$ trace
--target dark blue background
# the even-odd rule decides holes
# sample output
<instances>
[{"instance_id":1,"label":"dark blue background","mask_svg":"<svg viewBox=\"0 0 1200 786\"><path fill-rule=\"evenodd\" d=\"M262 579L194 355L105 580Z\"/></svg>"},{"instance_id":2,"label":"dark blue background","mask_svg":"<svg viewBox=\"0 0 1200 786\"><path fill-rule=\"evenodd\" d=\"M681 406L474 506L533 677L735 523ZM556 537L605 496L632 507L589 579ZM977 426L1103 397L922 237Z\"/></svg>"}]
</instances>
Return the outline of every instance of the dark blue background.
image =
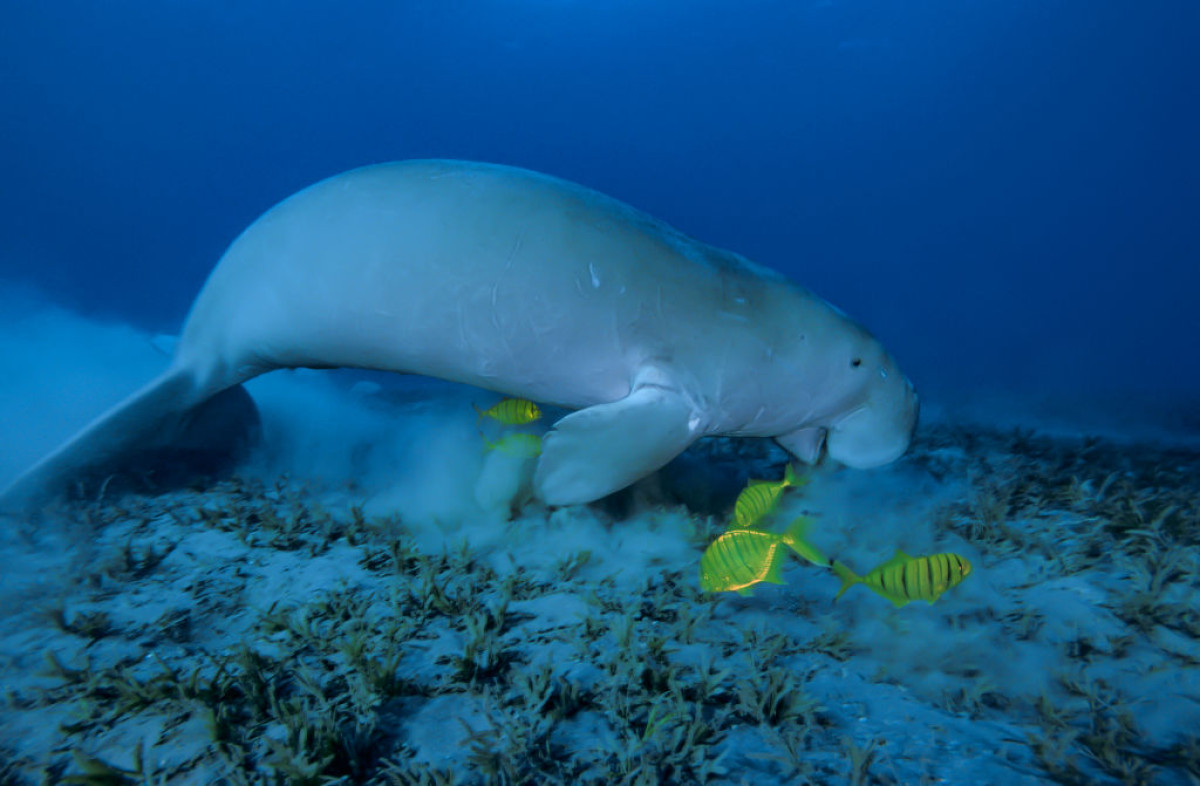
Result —
<instances>
[{"instance_id":1,"label":"dark blue background","mask_svg":"<svg viewBox=\"0 0 1200 786\"><path fill-rule=\"evenodd\" d=\"M0 28L0 278L30 282L85 313L173 331L225 245L266 207L318 178L368 162L424 156L474 158L522 165L580 181L667 219L689 233L783 270L864 321L884 339L919 385L952 388L1200 390L1198 194L1197 50L1200 3L1103 0L703 1L691 0L529 0L323 3L58 0L4 3Z\"/></svg>"}]
</instances>

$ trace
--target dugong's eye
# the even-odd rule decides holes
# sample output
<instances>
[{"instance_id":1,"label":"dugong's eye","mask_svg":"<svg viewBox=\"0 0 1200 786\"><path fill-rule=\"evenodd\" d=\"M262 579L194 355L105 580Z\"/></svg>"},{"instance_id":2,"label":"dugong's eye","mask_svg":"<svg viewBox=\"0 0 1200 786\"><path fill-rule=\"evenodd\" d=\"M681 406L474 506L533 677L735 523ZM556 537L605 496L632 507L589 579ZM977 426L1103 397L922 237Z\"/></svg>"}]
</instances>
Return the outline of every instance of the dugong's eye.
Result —
<instances>
[{"instance_id":1,"label":"dugong's eye","mask_svg":"<svg viewBox=\"0 0 1200 786\"><path fill-rule=\"evenodd\" d=\"M854 358L851 362L851 366L855 368L861 366L862 362L862 358Z\"/></svg>"}]
</instances>

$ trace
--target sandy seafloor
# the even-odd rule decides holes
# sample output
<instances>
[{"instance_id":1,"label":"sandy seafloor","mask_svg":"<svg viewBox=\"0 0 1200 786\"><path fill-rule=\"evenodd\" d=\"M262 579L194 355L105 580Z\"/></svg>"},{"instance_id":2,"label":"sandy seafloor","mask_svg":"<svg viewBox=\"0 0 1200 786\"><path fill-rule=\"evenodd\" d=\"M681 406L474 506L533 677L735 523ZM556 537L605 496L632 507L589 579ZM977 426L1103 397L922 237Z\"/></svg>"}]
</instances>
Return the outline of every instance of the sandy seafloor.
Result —
<instances>
[{"instance_id":1,"label":"sandy seafloor","mask_svg":"<svg viewBox=\"0 0 1200 786\"><path fill-rule=\"evenodd\" d=\"M0 526L0 784L25 783L445 783L980 784L1200 782L1200 430L1189 408L1132 410L1129 402L1048 411L1014 399L973 397L954 407L929 401L911 452L891 466L871 471L816 469L804 489L786 494L775 522L780 528L801 512L815 518L814 542L863 573L902 549L913 555L952 551L972 561L975 572L935 604L898 608L862 587L833 602L839 583L832 573L793 558L781 586L761 585L752 597L700 594L699 554L728 522L733 498L749 477L781 478L785 454L766 440L704 440L659 474L600 504L551 510L521 500L527 465L482 448L470 402L486 403L486 394L436 386L400 396L361 383L351 391L287 371L274 385L295 384L290 415L275 417L265 395L266 445L231 476L164 490L151 477L84 491L84 497Z\"/></svg>"}]
</instances>

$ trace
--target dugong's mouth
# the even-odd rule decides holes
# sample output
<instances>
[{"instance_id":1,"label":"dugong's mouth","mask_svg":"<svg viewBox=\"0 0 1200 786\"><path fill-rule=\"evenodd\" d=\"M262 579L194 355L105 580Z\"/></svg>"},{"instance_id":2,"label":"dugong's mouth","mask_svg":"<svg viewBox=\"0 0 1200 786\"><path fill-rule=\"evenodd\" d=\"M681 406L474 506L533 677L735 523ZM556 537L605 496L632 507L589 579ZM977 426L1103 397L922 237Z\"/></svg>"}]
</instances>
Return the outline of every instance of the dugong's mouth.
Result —
<instances>
[{"instance_id":1,"label":"dugong's mouth","mask_svg":"<svg viewBox=\"0 0 1200 786\"><path fill-rule=\"evenodd\" d=\"M919 400L910 382L903 378L903 385L877 391L867 402L843 415L830 425L825 444L828 457L852 468L868 468L880 466L896 460L907 450L916 427L919 411Z\"/></svg>"},{"instance_id":2,"label":"dugong's mouth","mask_svg":"<svg viewBox=\"0 0 1200 786\"><path fill-rule=\"evenodd\" d=\"M880 375L881 384L865 392L856 404L815 424L775 437L775 441L796 458L809 464L817 464L825 457L853 468L871 468L889 463L900 457L909 447L918 420L919 400L910 381L898 372Z\"/></svg>"},{"instance_id":3,"label":"dugong's mouth","mask_svg":"<svg viewBox=\"0 0 1200 786\"><path fill-rule=\"evenodd\" d=\"M828 431L825 427L808 427L784 435L776 436L774 440L790 454L800 460L810 465L819 463L824 453Z\"/></svg>"}]
</instances>

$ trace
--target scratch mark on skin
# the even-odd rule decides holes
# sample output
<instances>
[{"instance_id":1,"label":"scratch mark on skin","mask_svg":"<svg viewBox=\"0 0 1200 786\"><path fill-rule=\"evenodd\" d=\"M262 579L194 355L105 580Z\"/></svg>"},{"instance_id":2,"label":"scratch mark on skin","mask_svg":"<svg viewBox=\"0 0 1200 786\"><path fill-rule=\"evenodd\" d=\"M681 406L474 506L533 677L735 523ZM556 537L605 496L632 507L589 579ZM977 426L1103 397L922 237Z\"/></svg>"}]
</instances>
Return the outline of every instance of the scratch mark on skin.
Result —
<instances>
[{"instance_id":1,"label":"scratch mark on skin","mask_svg":"<svg viewBox=\"0 0 1200 786\"><path fill-rule=\"evenodd\" d=\"M506 257L504 267L506 270L511 269L512 263L515 257L522 247L524 238L528 228L523 227L514 241Z\"/></svg>"},{"instance_id":2,"label":"scratch mark on skin","mask_svg":"<svg viewBox=\"0 0 1200 786\"><path fill-rule=\"evenodd\" d=\"M616 312L610 312L609 317L609 330L618 349L618 356L624 358L628 358L628 348L624 339Z\"/></svg>"},{"instance_id":3,"label":"scratch mark on skin","mask_svg":"<svg viewBox=\"0 0 1200 786\"><path fill-rule=\"evenodd\" d=\"M467 347L469 343L467 339L465 321L461 302L456 305L456 319L459 338L459 347Z\"/></svg>"}]
</instances>

